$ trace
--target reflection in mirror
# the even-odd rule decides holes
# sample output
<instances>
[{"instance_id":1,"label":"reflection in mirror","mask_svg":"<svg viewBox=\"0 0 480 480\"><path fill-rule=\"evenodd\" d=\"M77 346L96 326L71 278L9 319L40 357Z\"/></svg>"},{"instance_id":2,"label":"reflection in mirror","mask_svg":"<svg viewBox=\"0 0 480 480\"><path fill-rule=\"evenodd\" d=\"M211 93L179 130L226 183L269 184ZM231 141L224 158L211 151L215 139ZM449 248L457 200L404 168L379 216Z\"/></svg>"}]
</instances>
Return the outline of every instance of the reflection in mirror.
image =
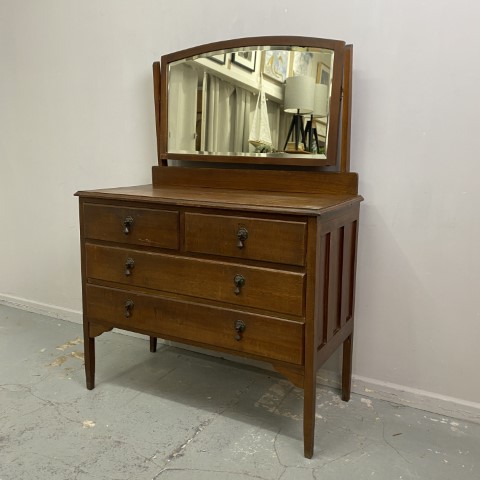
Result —
<instances>
[{"instance_id":1,"label":"reflection in mirror","mask_svg":"<svg viewBox=\"0 0 480 480\"><path fill-rule=\"evenodd\" d=\"M329 110L334 55L332 50L309 47L272 47L238 49L213 52L173 62L168 65L168 152L173 153L270 156L308 154L320 158L325 158L326 143L328 138Z\"/></svg>"}]
</instances>

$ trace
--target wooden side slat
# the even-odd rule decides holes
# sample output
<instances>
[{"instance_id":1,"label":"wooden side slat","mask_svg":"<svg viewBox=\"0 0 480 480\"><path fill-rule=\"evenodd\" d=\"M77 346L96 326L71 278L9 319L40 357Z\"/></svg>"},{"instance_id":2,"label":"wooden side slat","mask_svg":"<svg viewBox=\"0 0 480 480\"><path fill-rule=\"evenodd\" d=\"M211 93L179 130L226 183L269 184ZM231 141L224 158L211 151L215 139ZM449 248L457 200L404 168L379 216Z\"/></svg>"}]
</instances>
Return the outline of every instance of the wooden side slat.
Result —
<instances>
[{"instance_id":1,"label":"wooden side slat","mask_svg":"<svg viewBox=\"0 0 480 480\"><path fill-rule=\"evenodd\" d=\"M350 315L349 311L350 305L349 306L351 286L351 249L352 223L348 223L343 227L344 231L344 235L342 248L343 248L342 276L340 312L340 329L345 323Z\"/></svg>"},{"instance_id":2,"label":"wooden side slat","mask_svg":"<svg viewBox=\"0 0 480 480\"><path fill-rule=\"evenodd\" d=\"M354 311L354 305L355 283L355 271L356 263L357 247L358 225L358 220L355 220L352 224L350 242L350 273L349 282L350 286L348 298L348 311L347 320L353 317Z\"/></svg>"},{"instance_id":3,"label":"wooden side slat","mask_svg":"<svg viewBox=\"0 0 480 480\"><path fill-rule=\"evenodd\" d=\"M328 319L329 293L330 253L331 238L330 233L324 234L321 239L321 257L322 259L320 281L321 280L319 287L321 294L321 301L318 303L321 307L322 329L321 330L322 335L320 343L322 345L328 342Z\"/></svg>"},{"instance_id":4,"label":"wooden side slat","mask_svg":"<svg viewBox=\"0 0 480 480\"><path fill-rule=\"evenodd\" d=\"M328 324L327 331L327 342L333 337L336 329L337 321L337 312L338 304L337 300L338 296L338 260L339 256L338 239L338 230L333 230L330 235L331 236L330 249L329 267L328 290L328 309L327 320Z\"/></svg>"},{"instance_id":5,"label":"wooden side slat","mask_svg":"<svg viewBox=\"0 0 480 480\"><path fill-rule=\"evenodd\" d=\"M335 333L341 328L343 321L344 312L342 308L343 298L343 286L346 280L344 269L345 261L345 227L341 226L337 231L337 240L338 238L337 246L337 260L336 262L338 275L337 279L336 292L337 299L336 304L336 323L334 333Z\"/></svg>"}]
</instances>

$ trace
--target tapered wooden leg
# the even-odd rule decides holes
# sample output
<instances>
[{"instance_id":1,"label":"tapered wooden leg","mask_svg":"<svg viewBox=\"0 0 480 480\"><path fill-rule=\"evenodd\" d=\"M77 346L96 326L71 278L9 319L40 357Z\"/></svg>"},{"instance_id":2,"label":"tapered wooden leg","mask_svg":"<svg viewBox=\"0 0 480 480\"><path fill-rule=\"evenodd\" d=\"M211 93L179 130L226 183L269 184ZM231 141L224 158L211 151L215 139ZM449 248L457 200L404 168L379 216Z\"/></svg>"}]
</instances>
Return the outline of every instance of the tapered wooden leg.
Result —
<instances>
[{"instance_id":1,"label":"tapered wooden leg","mask_svg":"<svg viewBox=\"0 0 480 480\"><path fill-rule=\"evenodd\" d=\"M150 336L150 352L155 353L157 349L157 337L154 337Z\"/></svg>"},{"instance_id":2,"label":"tapered wooden leg","mask_svg":"<svg viewBox=\"0 0 480 480\"><path fill-rule=\"evenodd\" d=\"M314 445L315 422L316 406L316 380L315 376L308 379L306 375L304 386L304 439L304 456L309 459L313 457Z\"/></svg>"},{"instance_id":3,"label":"tapered wooden leg","mask_svg":"<svg viewBox=\"0 0 480 480\"><path fill-rule=\"evenodd\" d=\"M95 385L95 339L85 336L84 345L85 370L86 376L86 383L87 389L92 390Z\"/></svg>"},{"instance_id":4,"label":"tapered wooden leg","mask_svg":"<svg viewBox=\"0 0 480 480\"><path fill-rule=\"evenodd\" d=\"M342 375L342 400L346 401L350 400L351 389L352 367L353 338L353 332L343 343L343 352Z\"/></svg>"}]
</instances>

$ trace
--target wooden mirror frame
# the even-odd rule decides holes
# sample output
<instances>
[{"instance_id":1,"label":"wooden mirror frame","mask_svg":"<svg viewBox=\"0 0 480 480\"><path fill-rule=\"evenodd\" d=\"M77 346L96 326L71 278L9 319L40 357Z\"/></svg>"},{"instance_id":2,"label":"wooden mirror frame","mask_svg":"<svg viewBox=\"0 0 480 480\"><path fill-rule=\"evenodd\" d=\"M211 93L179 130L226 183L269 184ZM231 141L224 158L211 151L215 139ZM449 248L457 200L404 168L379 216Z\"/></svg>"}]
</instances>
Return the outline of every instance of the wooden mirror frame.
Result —
<instances>
[{"instance_id":1,"label":"wooden mirror frame","mask_svg":"<svg viewBox=\"0 0 480 480\"><path fill-rule=\"evenodd\" d=\"M295 36L265 36L243 38L206 44L161 56L161 62L154 62L153 67L158 163L161 166L166 166L169 160L176 160L192 162L208 162L230 164L265 165L278 165L298 167L317 167L336 166L339 171L349 171L349 146L350 124L352 46L342 41L318 38ZM268 156L214 155L199 153L168 153L168 70L169 64L186 58L220 50L238 49L257 46L294 46L320 48L332 50L334 54L332 73L332 85L330 101L329 124L326 159L312 158L308 155L290 157L285 155L277 156L270 154Z\"/></svg>"}]
</instances>

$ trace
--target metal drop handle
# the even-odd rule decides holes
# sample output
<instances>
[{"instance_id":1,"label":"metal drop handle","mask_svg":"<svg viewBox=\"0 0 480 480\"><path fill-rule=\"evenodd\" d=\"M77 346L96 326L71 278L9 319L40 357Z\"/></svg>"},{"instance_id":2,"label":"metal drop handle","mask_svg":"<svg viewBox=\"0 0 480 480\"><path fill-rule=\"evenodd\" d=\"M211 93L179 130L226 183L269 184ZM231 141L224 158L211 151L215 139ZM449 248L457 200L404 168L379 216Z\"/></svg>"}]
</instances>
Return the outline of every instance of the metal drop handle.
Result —
<instances>
[{"instance_id":1,"label":"metal drop handle","mask_svg":"<svg viewBox=\"0 0 480 480\"><path fill-rule=\"evenodd\" d=\"M127 319L128 318L132 315L132 313L134 306L134 302L130 299L126 301L124 307L124 315Z\"/></svg>"},{"instance_id":2,"label":"metal drop handle","mask_svg":"<svg viewBox=\"0 0 480 480\"><path fill-rule=\"evenodd\" d=\"M131 232L131 228L134 222L134 221L133 217L129 216L127 216L124 221L123 223L124 229L123 231L125 235L127 235Z\"/></svg>"},{"instance_id":3,"label":"metal drop handle","mask_svg":"<svg viewBox=\"0 0 480 480\"><path fill-rule=\"evenodd\" d=\"M236 341L240 341L242 339L242 335L246 328L246 323L241 320L237 320L236 322L235 320L234 327L236 332L235 339Z\"/></svg>"},{"instance_id":4,"label":"metal drop handle","mask_svg":"<svg viewBox=\"0 0 480 480\"><path fill-rule=\"evenodd\" d=\"M244 227L240 227L237 232L237 239L238 239L237 243L237 247L240 249L244 248L245 244L246 239L247 241L248 235L248 230Z\"/></svg>"},{"instance_id":5,"label":"metal drop handle","mask_svg":"<svg viewBox=\"0 0 480 480\"><path fill-rule=\"evenodd\" d=\"M125 262L125 276L130 276L134 267L135 263L133 259L129 257L128 257Z\"/></svg>"},{"instance_id":6,"label":"metal drop handle","mask_svg":"<svg viewBox=\"0 0 480 480\"><path fill-rule=\"evenodd\" d=\"M234 291L235 295L239 295L241 292L241 290L240 290L245 284L245 279L242 275L238 274L236 276L235 274L234 281L235 289Z\"/></svg>"}]
</instances>

